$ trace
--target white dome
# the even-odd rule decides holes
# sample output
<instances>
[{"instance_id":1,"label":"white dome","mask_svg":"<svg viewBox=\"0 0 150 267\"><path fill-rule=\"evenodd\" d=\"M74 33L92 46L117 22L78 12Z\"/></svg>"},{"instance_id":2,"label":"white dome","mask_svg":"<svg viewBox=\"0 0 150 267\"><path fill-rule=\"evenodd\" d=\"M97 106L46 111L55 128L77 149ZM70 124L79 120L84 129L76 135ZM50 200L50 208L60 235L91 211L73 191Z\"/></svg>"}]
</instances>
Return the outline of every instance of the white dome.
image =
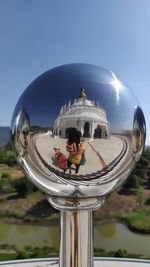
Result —
<instances>
[{"instance_id":1,"label":"white dome","mask_svg":"<svg viewBox=\"0 0 150 267\"><path fill-rule=\"evenodd\" d=\"M80 98L76 100L73 105L76 106L80 105L85 106L93 106L92 101L91 101L86 98Z\"/></svg>"},{"instance_id":2,"label":"white dome","mask_svg":"<svg viewBox=\"0 0 150 267\"><path fill-rule=\"evenodd\" d=\"M74 103L71 104L70 101L67 107L66 103L60 110L60 113L55 121L54 128L58 131L62 133L63 130L63 137L65 134L65 130L70 127L76 128L79 130L84 127L84 124L88 122L89 124L93 123L95 128L99 125L108 129L109 125L109 123L107 120L106 114L105 110L101 107L100 107L99 103L95 104L95 102L90 100L86 98L85 92L81 92L80 96L79 98L74 100ZM82 131L83 133L83 128Z\"/></svg>"},{"instance_id":3,"label":"white dome","mask_svg":"<svg viewBox=\"0 0 150 267\"><path fill-rule=\"evenodd\" d=\"M102 122L107 123L106 113L103 108L99 107L95 105L94 101L91 101L86 98L80 98L76 100L75 100L73 104L71 105L66 106L62 107L59 115L57 119L63 118L84 118L99 121L97 122Z\"/></svg>"}]
</instances>

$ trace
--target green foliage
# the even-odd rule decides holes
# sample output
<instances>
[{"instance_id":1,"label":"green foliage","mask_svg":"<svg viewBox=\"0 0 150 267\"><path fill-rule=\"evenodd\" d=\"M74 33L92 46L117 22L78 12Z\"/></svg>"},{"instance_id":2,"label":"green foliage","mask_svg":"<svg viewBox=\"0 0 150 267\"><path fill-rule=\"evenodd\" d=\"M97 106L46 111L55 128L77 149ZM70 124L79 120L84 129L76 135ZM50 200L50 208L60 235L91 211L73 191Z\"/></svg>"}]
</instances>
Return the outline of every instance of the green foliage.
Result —
<instances>
[{"instance_id":1,"label":"green foliage","mask_svg":"<svg viewBox=\"0 0 150 267\"><path fill-rule=\"evenodd\" d=\"M150 198L145 201L145 205L149 206L150 204Z\"/></svg>"},{"instance_id":2,"label":"green foliage","mask_svg":"<svg viewBox=\"0 0 150 267\"><path fill-rule=\"evenodd\" d=\"M12 150L8 150L7 152L6 150L6 163L8 166L12 166L16 164L16 162L13 151Z\"/></svg>"},{"instance_id":3,"label":"green foliage","mask_svg":"<svg viewBox=\"0 0 150 267\"><path fill-rule=\"evenodd\" d=\"M22 177L18 179L14 180L13 185L19 196L20 197L25 197L32 192L35 191L35 187L29 182L30 181L25 178L27 177L22 176L24 177Z\"/></svg>"},{"instance_id":4,"label":"green foliage","mask_svg":"<svg viewBox=\"0 0 150 267\"><path fill-rule=\"evenodd\" d=\"M4 244L0 244L0 261L6 261L15 260L16 258L16 253L17 249L15 245ZM2 249L2 253L1 251Z\"/></svg>"},{"instance_id":5,"label":"green foliage","mask_svg":"<svg viewBox=\"0 0 150 267\"><path fill-rule=\"evenodd\" d=\"M15 212L7 210L3 210L1 211L0 212L0 218L12 217L16 218L21 219L21 216L18 216L20 215Z\"/></svg>"},{"instance_id":6,"label":"green foliage","mask_svg":"<svg viewBox=\"0 0 150 267\"><path fill-rule=\"evenodd\" d=\"M59 213L55 213L51 214L51 215L49 219L51 221L58 221L60 217Z\"/></svg>"},{"instance_id":7,"label":"green foliage","mask_svg":"<svg viewBox=\"0 0 150 267\"><path fill-rule=\"evenodd\" d=\"M128 254L126 250L122 249L119 249L115 252L114 257L118 257L122 258L127 257Z\"/></svg>"},{"instance_id":8,"label":"green foliage","mask_svg":"<svg viewBox=\"0 0 150 267\"><path fill-rule=\"evenodd\" d=\"M29 258L29 254L25 249L21 249L23 250L20 250L16 258L17 259L28 259Z\"/></svg>"},{"instance_id":9,"label":"green foliage","mask_svg":"<svg viewBox=\"0 0 150 267\"><path fill-rule=\"evenodd\" d=\"M149 163L150 161L150 148L145 148L142 158L146 158L148 161Z\"/></svg>"},{"instance_id":10,"label":"green foliage","mask_svg":"<svg viewBox=\"0 0 150 267\"><path fill-rule=\"evenodd\" d=\"M10 140L5 146L5 150L12 150L12 146Z\"/></svg>"},{"instance_id":11,"label":"green foliage","mask_svg":"<svg viewBox=\"0 0 150 267\"><path fill-rule=\"evenodd\" d=\"M124 215L124 219L128 224L130 228L131 229L135 231L141 232L144 233L150 233L150 225L149 212L143 208L139 207L138 207L134 209L134 213L130 215Z\"/></svg>"},{"instance_id":12,"label":"green foliage","mask_svg":"<svg viewBox=\"0 0 150 267\"><path fill-rule=\"evenodd\" d=\"M13 192L14 188L13 190L13 186L11 178L9 174L8 173L4 173L1 175L0 182L0 193L2 194L9 193Z\"/></svg>"},{"instance_id":13,"label":"green foliage","mask_svg":"<svg viewBox=\"0 0 150 267\"><path fill-rule=\"evenodd\" d=\"M15 246L6 244L0 246L0 261L5 261L19 259L41 258L50 257L54 257L58 256L58 249L50 247L45 246L43 247L35 247L27 246L21 249L17 249ZM103 257L120 257L137 258L141 258L145 257L143 255L139 255L129 254L126 250L122 249L121 248L114 252L115 251L112 251L108 252L103 249L99 248L94 248L94 256Z\"/></svg>"},{"instance_id":14,"label":"green foliage","mask_svg":"<svg viewBox=\"0 0 150 267\"><path fill-rule=\"evenodd\" d=\"M143 181L149 179L150 177L149 175L150 171L150 148L145 148L144 152L141 158L137 164L135 169L133 173L134 174L140 177Z\"/></svg>"},{"instance_id":15,"label":"green foliage","mask_svg":"<svg viewBox=\"0 0 150 267\"><path fill-rule=\"evenodd\" d=\"M145 148L144 152L141 158L137 164L134 170L127 180L126 183L124 183L123 187L130 190L135 189L137 189L142 185L147 183L147 185L150 178L150 148Z\"/></svg>"},{"instance_id":16,"label":"green foliage","mask_svg":"<svg viewBox=\"0 0 150 267\"><path fill-rule=\"evenodd\" d=\"M5 249L10 250L8 249L16 250L17 249L15 245L11 245L6 243L2 244L0 244L0 249Z\"/></svg>"},{"instance_id":17,"label":"green foliage","mask_svg":"<svg viewBox=\"0 0 150 267\"><path fill-rule=\"evenodd\" d=\"M16 253L0 253L0 261L9 261L16 260Z\"/></svg>"},{"instance_id":18,"label":"green foliage","mask_svg":"<svg viewBox=\"0 0 150 267\"><path fill-rule=\"evenodd\" d=\"M142 183L141 178L138 176L134 174L130 176L127 180L124 186L124 187L129 189L132 188L139 188Z\"/></svg>"},{"instance_id":19,"label":"green foliage","mask_svg":"<svg viewBox=\"0 0 150 267\"><path fill-rule=\"evenodd\" d=\"M9 150L4 148L0 148L0 164L6 164L11 167L12 166L16 165L16 161L15 158L14 153L10 148Z\"/></svg>"},{"instance_id":20,"label":"green foliage","mask_svg":"<svg viewBox=\"0 0 150 267\"><path fill-rule=\"evenodd\" d=\"M48 218L44 217L44 218L39 217L30 215L26 215L23 217L23 221L25 222L29 222L32 223L44 221L49 220L49 216Z\"/></svg>"},{"instance_id":21,"label":"green foliage","mask_svg":"<svg viewBox=\"0 0 150 267\"><path fill-rule=\"evenodd\" d=\"M39 258L53 256L58 256L58 250L56 248L52 248L48 247L45 246L41 248L42 247L34 247L34 248L30 246L27 246L25 247L21 250L19 251L17 257L15 258L20 259L35 258Z\"/></svg>"},{"instance_id":22,"label":"green foliage","mask_svg":"<svg viewBox=\"0 0 150 267\"><path fill-rule=\"evenodd\" d=\"M10 178L10 174L6 172L5 172L1 174L1 178Z\"/></svg>"}]
</instances>

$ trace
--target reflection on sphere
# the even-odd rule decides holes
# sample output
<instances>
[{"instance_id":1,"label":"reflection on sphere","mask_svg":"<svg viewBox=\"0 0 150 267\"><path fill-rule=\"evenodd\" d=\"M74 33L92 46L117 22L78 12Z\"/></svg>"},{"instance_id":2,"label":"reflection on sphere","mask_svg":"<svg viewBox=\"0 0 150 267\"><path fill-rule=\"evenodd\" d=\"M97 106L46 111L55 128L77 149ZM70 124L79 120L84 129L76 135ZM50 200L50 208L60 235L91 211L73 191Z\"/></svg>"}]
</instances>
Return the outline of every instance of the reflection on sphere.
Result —
<instances>
[{"instance_id":1,"label":"reflection on sphere","mask_svg":"<svg viewBox=\"0 0 150 267\"><path fill-rule=\"evenodd\" d=\"M139 160L144 148L146 127L143 113L133 92L112 73L97 66L86 64L69 64L49 70L40 76L28 86L20 98L17 104L13 115L11 129L13 146L18 160L29 178L39 187L51 195L60 196L79 196L82 198L87 197L102 196L110 192L127 178L134 166L135 162Z\"/></svg>"}]
</instances>

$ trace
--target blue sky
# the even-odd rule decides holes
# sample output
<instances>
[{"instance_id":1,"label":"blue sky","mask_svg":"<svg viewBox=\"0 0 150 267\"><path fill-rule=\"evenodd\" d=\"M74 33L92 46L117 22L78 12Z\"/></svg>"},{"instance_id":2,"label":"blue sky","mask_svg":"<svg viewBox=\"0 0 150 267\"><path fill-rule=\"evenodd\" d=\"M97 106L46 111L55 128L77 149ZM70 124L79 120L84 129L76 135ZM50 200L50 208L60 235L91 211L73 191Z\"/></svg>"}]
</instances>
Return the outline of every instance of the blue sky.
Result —
<instances>
[{"instance_id":1,"label":"blue sky","mask_svg":"<svg viewBox=\"0 0 150 267\"><path fill-rule=\"evenodd\" d=\"M9 126L14 108L17 102L19 97L27 86L38 76L49 69L59 65L70 63L86 63L95 64L112 71L134 91L138 98L145 115L147 127L147 144L150 144L150 120L149 116L150 108L150 27L150 0L45 0L0 0L0 90L1 94L0 103L0 126Z\"/></svg>"}]
</instances>

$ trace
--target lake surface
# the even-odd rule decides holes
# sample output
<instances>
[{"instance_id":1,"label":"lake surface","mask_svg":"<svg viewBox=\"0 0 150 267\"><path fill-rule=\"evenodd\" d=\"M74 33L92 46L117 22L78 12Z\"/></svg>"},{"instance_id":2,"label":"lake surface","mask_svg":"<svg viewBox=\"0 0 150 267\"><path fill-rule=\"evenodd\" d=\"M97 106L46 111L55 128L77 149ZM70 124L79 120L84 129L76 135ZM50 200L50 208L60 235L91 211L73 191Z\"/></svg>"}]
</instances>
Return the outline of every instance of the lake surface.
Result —
<instances>
[{"instance_id":1,"label":"lake surface","mask_svg":"<svg viewBox=\"0 0 150 267\"><path fill-rule=\"evenodd\" d=\"M129 252L137 254L142 254L146 256L150 256L150 235L146 235L134 233L129 230L125 225L118 223L112 223L110 224L98 225L94 225L94 247L99 248L105 249L107 251L114 251L120 248L125 249ZM48 246L58 248L59 244L59 240L60 232L59 226L49 226L51 227L44 226L22 225L0 224L0 244L14 244L18 247L21 248L28 245L33 246Z\"/></svg>"}]
</instances>

